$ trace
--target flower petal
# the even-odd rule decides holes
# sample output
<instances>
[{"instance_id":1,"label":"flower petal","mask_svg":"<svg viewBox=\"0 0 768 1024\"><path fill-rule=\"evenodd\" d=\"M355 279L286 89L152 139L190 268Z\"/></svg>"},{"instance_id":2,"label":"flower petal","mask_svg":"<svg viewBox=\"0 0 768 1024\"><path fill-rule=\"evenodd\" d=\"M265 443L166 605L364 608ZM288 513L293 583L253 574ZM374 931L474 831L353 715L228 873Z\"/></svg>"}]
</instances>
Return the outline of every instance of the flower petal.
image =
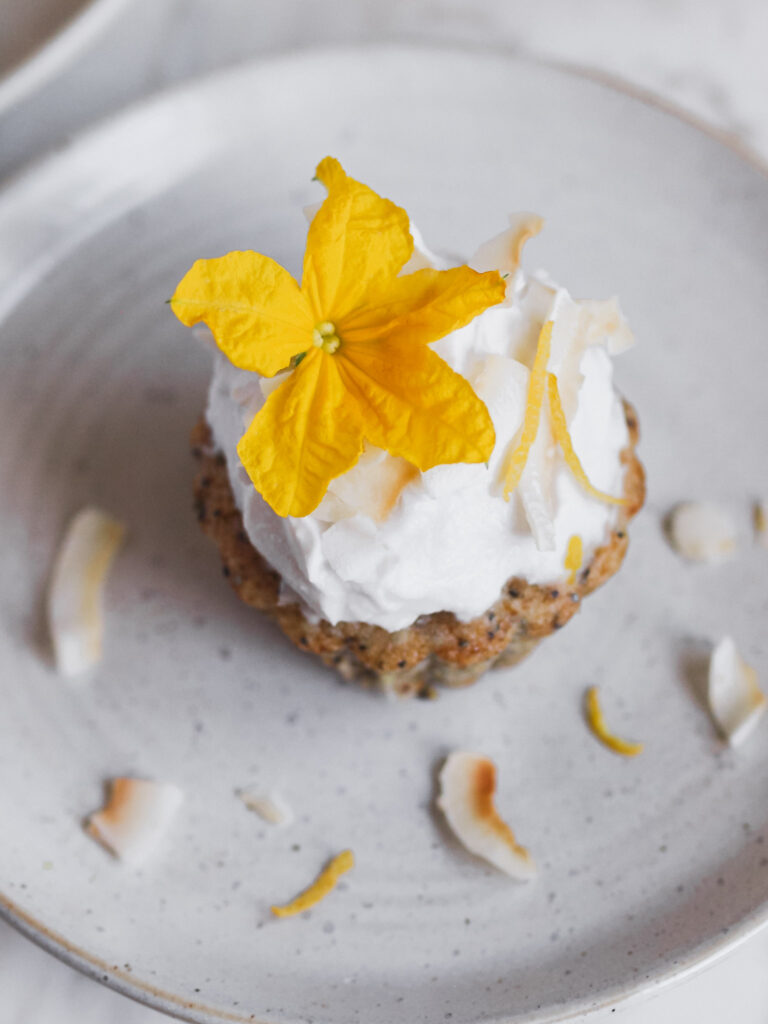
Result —
<instances>
[{"instance_id":1,"label":"flower petal","mask_svg":"<svg viewBox=\"0 0 768 1024\"><path fill-rule=\"evenodd\" d=\"M361 342L384 338L405 338L424 343L434 342L467 324L486 309L503 301L507 287L498 272L478 273L465 265L445 270L423 269L388 283L386 287L367 294L365 307L356 310L336 325L344 341Z\"/></svg>"},{"instance_id":2,"label":"flower petal","mask_svg":"<svg viewBox=\"0 0 768 1024\"><path fill-rule=\"evenodd\" d=\"M388 339L376 344L353 344L344 342L336 357L340 374L362 421L365 436L373 444L410 461L423 471L439 464L484 462L489 459L495 445L495 432L488 410L464 378L455 372L435 353L428 348L403 339Z\"/></svg>"},{"instance_id":3,"label":"flower petal","mask_svg":"<svg viewBox=\"0 0 768 1024\"><path fill-rule=\"evenodd\" d=\"M278 515L302 517L313 511L321 500L330 481L354 465L363 450L362 425L346 392L338 371L337 358L312 347L299 365L269 397L239 442L238 454L255 487Z\"/></svg>"},{"instance_id":4,"label":"flower petal","mask_svg":"<svg viewBox=\"0 0 768 1024\"><path fill-rule=\"evenodd\" d=\"M293 356L306 350L311 343L314 320L307 302L294 278L272 259L254 252L230 252L224 257L196 261L179 284L171 301L173 312L187 327L203 321L209 326L221 351L238 367L270 377L288 366Z\"/></svg>"},{"instance_id":5,"label":"flower petal","mask_svg":"<svg viewBox=\"0 0 768 1024\"><path fill-rule=\"evenodd\" d=\"M413 253L413 245L407 213L366 186L347 176L337 161L327 156L318 166L316 175L328 188L328 196L313 219L308 232L302 281L302 288L313 309L316 320L336 323L361 303L366 292L373 286L390 283Z\"/></svg>"}]
</instances>

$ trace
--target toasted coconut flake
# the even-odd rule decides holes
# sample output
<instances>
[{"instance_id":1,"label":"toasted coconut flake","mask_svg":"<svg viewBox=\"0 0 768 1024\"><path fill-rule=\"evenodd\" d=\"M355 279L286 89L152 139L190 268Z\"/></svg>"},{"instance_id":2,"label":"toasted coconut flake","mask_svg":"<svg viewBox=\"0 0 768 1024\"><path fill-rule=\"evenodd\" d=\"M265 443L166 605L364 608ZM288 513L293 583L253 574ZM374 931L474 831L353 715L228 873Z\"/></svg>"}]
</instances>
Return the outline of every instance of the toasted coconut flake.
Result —
<instances>
[{"instance_id":1,"label":"toasted coconut flake","mask_svg":"<svg viewBox=\"0 0 768 1024\"><path fill-rule=\"evenodd\" d=\"M149 780L123 777L110 781L108 799L104 808L90 816L86 824L86 831L116 856L132 866L138 866L146 862L158 846L183 800L183 792L176 786L169 783L160 783Z\"/></svg>"},{"instance_id":2,"label":"toasted coconut flake","mask_svg":"<svg viewBox=\"0 0 768 1024\"><path fill-rule=\"evenodd\" d=\"M754 526L757 540L763 547L768 547L768 500L763 499L756 502L754 508Z\"/></svg>"},{"instance_id":3,"label":"toasted coconut flake","mask_svg":"<svg viewBox=\"0 0 768 1024\"><path fill-rule=\"evenodd\" d=\"M584 377L582 366L583 357L589 348L602 347L613 356L632 346L633 336L616 300L574 300L565 289L558 289L553 298L549 317L554 323L551 342L551 351L548 369L557 376L560 399L568 421L575 414Z\"/></svg>"},{"instance_id":4,"label":"toasted coconut flake","mask_svg":"<svg viewBox=\"0 0 768 1024\"><path fill-rule=\"evenodd\" d=\"M556 537L554 504L553 461L549 456L552 440L548 424L543 420L539 425L537 436L529 452L526 463L517 488L517 493L522 503L527 521L538 551L554 551L556 547Z\"/></svg>"},{"instance_id":5,"label":"toasted coconut flake","mask_svg":"<svg viewBox=\"0 0 768 1024\"><path fill-rule=\"evenodd\" d=\"M628 503L627 498L610 495L596 488L590 481L574 449L573 445L560 399L557 380L554 374L548 373L547 378L547 384L552 426L553 433L562 451L566 463L574 476L585 491L593 497L604 502L615 505L624 505Z\"/></svg>"},{"instance_id":6,"label":"toasted coconut flake","mask_svg":"<svg viewBox=\"0 0 768 1024\"><path fill-rule=\"evenodd\" d=\"M521 881L529 880L536 875L536 867L528 851L518 844L512 831L499 815L493 802L496 785L496 767L490 759L478 754L458 751L448 757L440 773L440 794L437 802L453 832L468 850L487 861L506 874Z\"/></svg>"},{"instance_id":7,"label":"toasted coconut flake","mask_svg":"<svg viewBox=\"0 0 768 1024\"><path fill-rule=\"evenodd\" d=\"M732 638L726 635L714 648L710 661L707 699L711 714L720 731L732 746L740 745L752 731L766 709L766 697L758 686L756 671L742 659Z\"/></svg>"},{"instance_id":8,"label":"toasted coconut flake","mask_svg":"<svg viewBox=\"0 0 768 1024\"><path fill-rule=\"evenodd\" d=\"M47 597L48 624L57 668L65 676L75 676L87 670L101 659L103 639L103 590L107 574L113 559L124 538L125 529L121 523L96 508L84 508L72 519L56 557Z\"/></svg>"},{"instance_id":9,"label":"toasted coconut flake","mask_svg":"<svg viewBox=\"0 0 768 1024\"><path fill-rule=\"evenodd\" d=\"M569 573L569 582L574 583L578 571L581 567L583 559L583 545L581 536L575 534L570 537L567 547L564 563L564 567Z\"/></svg>"},{"instance_id":10,"label":"toasted coconut flake","mask_svg":"<svg viewBox=\"0 0 768 1024\"><path fill-rule=\"evenodd\" d=\"M269 793L253 790L239 790L237 794L247 808L257 814L266 822L273 825L286 825L292 822L294 818L293 810L282 798L279 794L273 792Z\"/></svg>"},{"instance_id":11,"label":"toasted coconut flake","mask_svg":"<svg viewBox=\"0 0 768 1024\"><path fill-rule=\"evenodd\" d=\"M536 436L528 451L524 468L517 485L516 492L522 505L528 525L533 536L537 549L541 551L554 551L556 547L554 483L555 462L551 456L554 441L548 419L540 413Z\"/></svg>"},{"instance_id":12,"label":"toasted coconut flake","mask_svg":"<svg viewBox=\"0 0 768 1024\"><path fill-rule=\"evenodd\" d=\"M313 907L326 897L335 887L340 877L355 866L354 856L351 850L344 850L328 863L314 882L293 900L286 905L275 905L271 907L272 913L279 918L293 916Z\"/></svg>"},{"instance_id":13,"label":"toasted coconut flake","mask_svg":"<svg viewBox=\"0 0 768 1024\"><path fill-rule=\"evenodd\" d=\"M530 374L527 367L516 359L496 354L488 354L477 374L470 381L479 398L484 402L496 426L497 435L514 437L523 425ZM505 453L502 445L497 445L488 463L492 475L501 482L501 474L505 460Z\"/></svg>"},{"instance_id":14,"label":"toasted coconut flake","mask_svg":"<svg viewBox=\"0 0 768 1024\"><path fill-rule=\"evenodd\" d=\"M470 261L472 268L480 272L492 270L497 270L503 273L514 274L520 266L523 248L527 242L541 232L545 222L539 215L527 211L510 215L509 219L510 225L507 229L480 246Z\"/></svg>"},{"instance_id":15,"label":"toasted coconut flake","mask_svg":"<svg viewBox=\"0 0 768 1024\"><path fill-rule=\"evenodd\" d=\"M546 388L546 369L549 357L553 323L547 320L540 331L534 363L530 376L526 408L521 435L518 444L510 456L505 469L504 497L507 501L518 484L527 463L529 453L538 433L539 426Z\"/></svg>"},{"instance_id":16,"label":"toasted coconut flake","mask_svg":"<svg viewBox=\"0 0 768 1024\"><path fill-rule=\"evenodd\" d=\"M668 534L673 547L682 556L692 561L715 562L724 559L735 551L737 544L737 529L731 517L722 507L712 502L702 501L681 503L673 509L668 520Z\"/></svg>"},{"instance_id":17,"label":"toasted coconut flake","mask_svg":"<svg viewBox=\"0 0 768 1024\"><path fill-rule=\"evenodd\" d=\"M606 300L578 300L578 304L587 316L586 341L588 345L604 343L609 354L613 356L621 354L634 346L635 340L633 333L622 312L617 297Z\"/></svg>"},{"instance_id":18,"label":"toasted coconut flake","mask_svg":"<svg viewBox=\"0 0 768 1024\"><path fill-rule=\"evenodd\" d=\"M627 741L611 733L606 725L599 701L598 687L594 686L588 689L586 696L586 714L588 723L595 736L607 747L617 753L631 758L641 753L644 748L642 743Z\"/></svg>"},{"instance_id":19,"label":"toasted coconut flake","mask_svg":"<svg viewBox=\"0 0 768 1024\"><path fill-rule=\"evenodd\" d=\"M326 493L341 501L346 508L346 516L358 513L368 516L376 522L384 522L397 503L402 492L408 484L419 476L419 469L405 459L391 455L373 446L367 446L362 456L352 468L331 482Z\"/></svg>"}]
</instances>

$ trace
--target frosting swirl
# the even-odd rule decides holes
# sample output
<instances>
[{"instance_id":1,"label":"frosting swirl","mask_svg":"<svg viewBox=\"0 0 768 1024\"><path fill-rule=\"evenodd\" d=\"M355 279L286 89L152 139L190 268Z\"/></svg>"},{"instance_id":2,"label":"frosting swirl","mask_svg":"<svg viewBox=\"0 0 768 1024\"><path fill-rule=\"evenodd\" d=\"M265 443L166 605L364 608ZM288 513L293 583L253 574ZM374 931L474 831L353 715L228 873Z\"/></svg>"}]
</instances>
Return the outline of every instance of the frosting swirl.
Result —
<instances>
[{"instance_id":1,"label":"frosting swirl","mask_svg":"<svg viewBox=\"0 0 768 1024\"><path fill-rule=\"evenodd\" d=\"M433 345L433 350L471 383L490 411L496 431L496 446L488 464L440 465L421 474L406 461L369 446L356 466L332 482L321 505L306 518L278 517L255 490L237 457L236 444L278 378L267 379L235 367L217 351L206 413L216 447L225 454L232 489L250 541L282 576L285 601L300 600L305 612L332 622L365 621L392 631L406 627L422 615L448 610L464 621L480 615L496 601L506 580L515 575L534 583L555 582L569 575L564 565L570 538L580 536L586 564L605 539L617 516L616 508L590 496L573 477L552 437L545 414L519 484L508 503L503 497L503 463L523 423L529 377L539 332L545 320L554 322L548 371L556 373L573 445L592 484L608 493L621 494L623 471L620 457L629 440L622 402L612 385L612 356L632 344L632 336L616 301L576 301L543 274L527 275L518 267L521 233L532 217L512 217L512 227L480 248L469 265L479 270L495 268L509 273L506 300ZM416 231L415 265L446 265L427 251Z\"/></svg>"}]
</instances>

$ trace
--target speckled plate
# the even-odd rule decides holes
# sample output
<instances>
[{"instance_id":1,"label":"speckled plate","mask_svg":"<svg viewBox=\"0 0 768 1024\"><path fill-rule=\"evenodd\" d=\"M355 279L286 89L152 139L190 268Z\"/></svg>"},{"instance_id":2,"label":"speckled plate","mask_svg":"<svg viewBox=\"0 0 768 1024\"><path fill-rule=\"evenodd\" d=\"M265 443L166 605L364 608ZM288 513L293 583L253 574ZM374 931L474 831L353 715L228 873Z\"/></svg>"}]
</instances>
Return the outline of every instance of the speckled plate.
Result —
<instances>
[{"instance_id":1,"label":"speckled plate","mask_svg":"<svg viewBox=\"0 0 768 1024\"><path fill-rule=\"evenodd\" d=\"M765 632L768 556L749 539L749 501L766 483L765 343L768 320L768 183L755 168L699 130L584 77L487 54L381 48L308 54L231 72L137 109L35 168L0 197L0 822L0 894L6 916L56 954L128 994L190 1020L390 1024L551 1021L656 985L709 959L763 923L768 913L768 735L765 724L737 754L722 748L695 694L709 643L727 630L768 679ZM318 198L311 171L326 152L410 210L433 246L463 252L499 229L511 208L541 210L549 226L528 254L579 295L621 295L641 344L619 363L620 384L640 409L651 492L624 570L526 664L434 702L397 703L339 684L233 597L191 511L187 434L204 403L208 357L162 304L194 257L256 246L297 270L305 227L300 206ZM107 657L88 683L73 685L55 676L46 651L39 609L51 558L69 516L86 502L101 505L129 523L130 540L109 583ZM446 833L433 808L435 766L456 746L486 751L501 768L500 806L541 866L536 884L519 886L468 856ZM172 780L186 789L187 802L160 857L138 874L112 860L80 830L81 818L100 803L104 778L128 772ZM701 494L730 502L745 535L739 556L721 567L682 565L663 542L660 519L671 502ZM301 889L331 852L353 847L359 865L327 903L297 920L272 921L267 907ZM598 746L581 719L582 692L600 683L614 728L647 742L644 755L626 761ZM272 831L238 802L233 791L250 783L277 787L298 813L292 827Z\"/></svg>"}]
</instances>

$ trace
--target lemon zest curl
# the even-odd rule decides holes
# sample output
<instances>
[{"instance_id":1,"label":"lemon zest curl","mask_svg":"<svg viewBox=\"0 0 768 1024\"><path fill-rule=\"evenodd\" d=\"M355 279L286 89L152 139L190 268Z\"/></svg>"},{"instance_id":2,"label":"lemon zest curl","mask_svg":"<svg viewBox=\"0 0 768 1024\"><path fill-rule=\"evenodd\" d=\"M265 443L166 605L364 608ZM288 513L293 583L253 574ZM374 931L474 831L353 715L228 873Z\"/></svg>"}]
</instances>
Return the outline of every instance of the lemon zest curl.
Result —
<instances>
[{"instance_id":1,"label":"lemon zest curl","mask_svg":"<svg viewBox=\"0 0 768 1024\"><path fill-rule=\"evenodd\" d=\"M290 902L283 905L275 905L271 907L272 914L279 918L293 916L311 908L324 899L335 887L340 877L354 867L355 861L352 851L347 849L336 856L326 865L313 883Z\"/></svg>"},{"instance_id":2,"label":"lemon zest curl","mask_svg":"<svg viewBox=\"0 0 768 1024\"><path fill-rule=\"evenodd\" d=\"M617 736L610 732L605 722L602 710L599 702L598 689L595 685L586 690L586 715L589 726L596 737L607 747L615 752L624 756L631 757L638 755L643 751L644 747L643 743L628 741Z\"/></svg>"}]
</instances>

